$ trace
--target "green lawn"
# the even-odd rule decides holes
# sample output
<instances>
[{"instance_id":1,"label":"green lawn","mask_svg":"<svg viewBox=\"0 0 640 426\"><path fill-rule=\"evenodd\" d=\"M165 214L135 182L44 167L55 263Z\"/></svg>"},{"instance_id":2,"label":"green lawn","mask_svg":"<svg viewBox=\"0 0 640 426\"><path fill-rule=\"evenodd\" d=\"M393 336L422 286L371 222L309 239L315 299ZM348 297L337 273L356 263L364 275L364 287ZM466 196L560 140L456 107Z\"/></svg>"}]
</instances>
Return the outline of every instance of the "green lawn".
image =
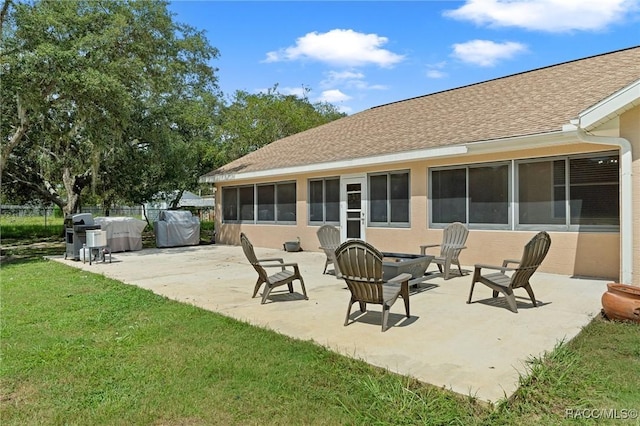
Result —
<instances>
[{"instance_id":1,"label":"green lawn","mask_svg":"<svg viewBox=\"0 0 640 426\"><path fill-rule=\"evenodd\" d=\"M1 216L0 223L4 263L0 264L0 425L62 424L79 425L147 424L151 425L268 424L492 425L567 424L601 424L640 424L636 417L640 404L640 325L617 323L597 318L572 341L559 346L544 357L530 360L530 375L521 378L521 387L511 398L492 405L412 380L333 353L310 342L299 341L210 312L163 298L145 290L50 261L42 260L42 256L64 254L62 219L16 218ZM155 246L152 232L144 232L145 247ZM212 227L203 224L204 242L212 232Z\"/></svg>"},{"instance_id":2,"label":"green lawn","mask_svg":"<svg viewBox=\"0 0 640 426\"><path fill-rule=\"evenodd\" d=\"M36 259L24 259L3 264L0 273L2 313L0 343L2 351L0 417L1 425L52 424L146 424L150 425L277 424L483 425L488 424L593 424L593 419L574 419L578 416L632 416L640 406L640 327L635 324L614 323L597 318L574 341L562 345L542 359L531 359L531 375L522 379L522 386L512 398L492 406L341 356L310 342L299 341L185 304L172 301L142 289L55 262ZM599 420L606 424L637 424L638 419Z\"/></svg>"},{"instance_id":3,"label":"green lawn","mask_svg":"<svg viewBox=\"0 0 640 426\"><path fill-rule=\"evenodd\" d=\"M23 216L4 214L0 214L0 237L4 246L7 240L11 240L15 239L24 241L30 239L49 238L54 237L63 238L64 226L64 219L57 217L31 216Z\"/></svg>"}]
</instances>

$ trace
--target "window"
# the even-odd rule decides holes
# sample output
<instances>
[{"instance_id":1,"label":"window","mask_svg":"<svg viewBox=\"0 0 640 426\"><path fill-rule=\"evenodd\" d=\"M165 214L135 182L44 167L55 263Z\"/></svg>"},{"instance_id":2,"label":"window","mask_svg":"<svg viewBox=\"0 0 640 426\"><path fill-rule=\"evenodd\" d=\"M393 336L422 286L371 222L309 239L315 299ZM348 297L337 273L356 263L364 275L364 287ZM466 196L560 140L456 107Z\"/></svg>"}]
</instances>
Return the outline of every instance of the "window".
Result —
<instances>
[{"instance_id":1,"label":"window","mask_svg":"<svg viewBox=\"0 0 640 426\"><path fill-rule=\"evenodd\" d=\"M459 220L471 227L489 229L528 229L543 230L614 229L619 227L619 176L618 153L605 153L513 161L515 173L510 173L510 165L505 163L485 164L429 170L430 224L437 227ZM512 204L510 196L512 186L515 190Z\"/></svg>"},{"instance_id":2,"label":"window","mask_svg":"<svg viewBox=\"0 0 640 426\"><path fill-rule=\"evenodd\" d=\"M309 216L309 222L314 224L339 223L340 182L338 178L329 178L325 179L311 180L309 182L308 208Z\"/></svg>"},{"instance_id":3,"label":"window","mask_svg":"<svg viewBox=\"0 0 640 426\"><path fill-rule=\"evenodd\" d=\"M431 172L431 206L432 210L431 219L433 223L440 223L444 224L451 223L456 221L466 223L466 168L454 169L434 171Z\"/></svg>"},{"instance_id":4,"label":"window","mask_svg":"<svg viewBox=\"0 0 640 426\"><path fill-rule=\"evenodd\" d=\"M247 187L242 187L238 189L239 195L240 220L245 221L254 221L254 186L249 186Z\"/></svg>"},{"instance_id":5,"label":"window","mask_svg":"<svg viewBox=\"0 0 640 426\"><path fill-rule=\"evenodd\" d=\"M471 167L468 169L469 219L469 224L503 224L505 225L509 223L509 167L505 164L500 165L496 165L477 167Z\"/></svg>"},{"instance_id":6,"label":"window","mask_svg":"<svg viewBox=\"0 0 640 426\"><path fill-rule=\"evenodd\" d=\"M223 187L222 192L222 202L223 222L242 222L257 223L261 222L290 223L296 221L296 185L294 181L282 183L233 187Z\"/></svg>"},{"instance_id":7,"label":"window","mask_svg":"<svg viewBox=\"0 0 640 426\"><path fill-rule=\"evenodd\" d=\"M619 169L617 153L605 153L596 155L567 157L553 160L523 161L518 163L519 180L518 185L518 215L519 225L559 225L561 229L577 229L581 226L592 227L619 227Z\"/></svg>"},{"instance_id":8,"label":"window","mask_svg":"<svg viewBox=\"0 0 640 426\"><path fill-rule=\"evenodd\" d=\"M436 170L430 170L431 218L431 224L438 224L443 225L458 221L469 225L473 224L484 227L493 228L503 228L509 224L509 165L504 163L498 164L478 165Z\"/></svg>"},{"instance_id":9,"label":"window","mask_svg":"<svg viewBox=\"0 0 640 426\"><path fill-rule=\"evenodd\" d=\"M565 160L556 160L554 161L538 161L518 164L518 191L519 203L518 220L520 225L565 224L566 191L565 180Z\"/></svg>"},{"instance_id":10,"label":"window","mask_svg":"<svg viewBox=\"0 0 640 426\"><path fill-rule=\"evenodd\" d=\"M258 214L257 221L275 221L275 184L269 185L263 185L257 186L257 198Z\"/></svg>"},{"instance_id":11,"label":"window","mask_svg":"<svg viewBox=\"0 0 640 426\"><path fill-rule=\"evenodd\" d=\"M223 221L238 221L238 188L234 187L224 187L222 190L222 203Z\"/></svg>"},{"instance_id":12,"label":"window","mask_svg":"<svg viewBox=\"0 0 640 426\"><path fill-rule=\"evenodd\" d=\"M277 200L276 209L277 213L276 220L279 222L296 222L296 183L282 183L276 185L277 191Z\"/></svg>"},{"instance_id":13,"label":"window","mask_svg":"<svg viewBox=\"0 0 640 426\"><path fill-rule=\"evenodd\" d=\"M384 225L388 226L409 225L409 172L391 172L393 173L375 174L369 176L369 220L371 225Z\"/></svg>"},{"instance_id":14,"label":"window","mask_svg":"<svg viewBox=\"0 0 640 426\"><path fill-rule=\"evenodd\" d=\"M569 159L569 176L570 224L575 225L614 225L619 226L619 176L618 155L599 156L588 158L575 158Z\"/></svg>"}]
</instances>

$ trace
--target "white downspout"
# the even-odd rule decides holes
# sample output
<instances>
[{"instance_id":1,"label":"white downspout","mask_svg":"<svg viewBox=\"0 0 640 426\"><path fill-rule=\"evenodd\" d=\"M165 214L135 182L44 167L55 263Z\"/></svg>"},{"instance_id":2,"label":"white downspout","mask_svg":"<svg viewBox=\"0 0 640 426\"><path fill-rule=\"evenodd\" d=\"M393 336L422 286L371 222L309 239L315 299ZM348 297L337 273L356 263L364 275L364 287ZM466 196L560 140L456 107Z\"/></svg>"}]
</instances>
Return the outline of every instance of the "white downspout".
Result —
<instances>
[{"instance_id":1,"label":"white downspout","mask_svg":"<svg viewBox=\"0 0 640 426\"><path fill-rule=\"evenodd\" d=\"M619 137L597 136L586 133L578 124L577 133L578 137L582 142L616 146L620 149L620 153L621 163L620 167L621 179L620 186L621 202L620 225L621 253L621 283L633 284L633 231L632 196L633 192L632 185L632 148L630 142L626 139Z\"/></svg>"}]
</instances>

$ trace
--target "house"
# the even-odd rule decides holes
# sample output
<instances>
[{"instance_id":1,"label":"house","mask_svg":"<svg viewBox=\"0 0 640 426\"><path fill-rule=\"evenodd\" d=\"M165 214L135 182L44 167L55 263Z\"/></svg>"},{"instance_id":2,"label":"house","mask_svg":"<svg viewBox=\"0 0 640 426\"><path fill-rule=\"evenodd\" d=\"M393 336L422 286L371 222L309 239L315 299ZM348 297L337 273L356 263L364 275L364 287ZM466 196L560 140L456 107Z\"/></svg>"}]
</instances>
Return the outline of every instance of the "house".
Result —
<instances>
[{"instance_id":1,"label":"house","mask_svg":"<svg viewBox=\"0 0 640 426\"><path fill-rule=\"evenodd\" d=\"M281 248L283 242L299 237L303 250L319 250L315 231L326 222L340 227L342 239L362 238L384 251L417 253L421 244L440 242L443 226L456 220L468 225L470 232L461 260L462 264L495 263L521 254L524 245L539 229L551 233L552 247L540 270L564 275L598 277L640 286L640 46L638 46L375 107L274 142L199 178L216 186L216 227L220 243L239 244L240 231L247 233L256 246Z\"/></svg>"}]
</instances>

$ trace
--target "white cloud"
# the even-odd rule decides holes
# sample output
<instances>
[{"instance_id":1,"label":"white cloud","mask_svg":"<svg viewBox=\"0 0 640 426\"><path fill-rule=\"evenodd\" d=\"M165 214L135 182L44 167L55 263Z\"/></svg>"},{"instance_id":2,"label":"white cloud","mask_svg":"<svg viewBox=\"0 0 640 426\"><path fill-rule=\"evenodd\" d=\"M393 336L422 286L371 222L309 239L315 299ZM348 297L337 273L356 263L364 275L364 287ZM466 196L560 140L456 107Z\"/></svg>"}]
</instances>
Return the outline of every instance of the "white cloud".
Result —
<instances>
[{"instance_id":1,"label":"white cloud","mask_svg":"<svg viewBox=\"0 0 640 426\"><path fill-rule=\"evenodd\" d=\"M510 59L517 54L527 50L526 46L520 43L512 42L497 43L489 40L474 40L463 43L454 44L452 56L462 61L485 67L489 67L494 65L500 60Z\"/></svg>"},{"instance_id":2,"label":"white cloud","mask_svg":"<svg viewBox=\"0 0 640 426\"><path fill-rule=\"evenodd\" d=\"M446 60L438 63L432 64L428 64L427 66L426 77L434 79L438 79L446 77L448 75L442 70L447 66Z\"/></svg>"},{"instance_id":3,"label":"white cloud","mask_svg":"<svg viewBox=\"0 0 640 426\"><path fill-rule=\"evenodd\" d=\"M360 87L363 88L370 90L388 90L389 88L388 86L379 84L369 85L368 84L365 86Z\"/></svg>"},{"instance_id":4,"label":"white cloud","mask_svg":"<svg viewBox=\"0 0 640 426\"><path fill-rule=\"evenodd\" d=\"M601 30L623 19L628 14L640 9L640 0L467 0L465 4L458 9L447 11L443 15L456 19L470 21L476 24L503 27L516 27L532 30L551 32L564 32L576 30L588 31Z\"/></svg>"},{"instance_id":5,"label":"white cloud","mask_svg":"<svg viewBox=\"0 0 640 426\"><path fill-rule=\"evenodd\" d=\"M447 76L448 75L444 72L436 69L429 69L426 71L426 75L428 78L437 79L443 78Z\"/></svg>"},{"instance_id":6,"label":"white cloud","mask_svg":"<svg viewBox=\"0 0 640 426\"><path fill-rule=\"evenodd\" d=\"M327 81L339 81L358 80L362 80L365 76L362 72L345 71L328 71L328 77Z\"/></svg>"},{"instance_id":7,"label":"white cloud","mask_svg":"<svg viewBox=\"0 0 640 426\"><path fill-rule=\"evenodd\" d=\"M281 87L283 88L278 88L278 90L281 94L288 95L294 95L300 98L304 98L307 94L304 87Z\"/></svg>"},{"instance_id":8,"label":"white cloud","mask_svg":"<svg viewBox=\"0 0 640 426\"><path fill-rule=\"evenodd\" d=\"M320 82L321 87L328 88L332 88L336 86L340 86L348 88L354 88L360 90L386 90L388 87L381 85L371 85L365 81L365 74L353 71L330 71L326 74L326 78Z\"/></svg>"},{"instance_id":9,"label":"white cloud","mask_svg":"<svg viewBox=\"0 0 640 426\"><path fill-rule=\"evenodd\" d=\"M320 86L326 88L334 87L338 85L343 86L348 86L350 87L362 85L367 85L364 82L365 75L363 73L350 71L330 71L326 74L326 78L320 82Z\"/></svg>"},{"instance_id":10,"label":"white cloud","mask_svg":"<svg viewBox=\"0 0 640 426\"><path fill-rule=\"evenodd\" d=\"M387 38L372 34L359 33L352 30L335 29L325 33L311 32L297 39L295 45L276 51L268 52L265 61L271 62L304 59L308 59L340 66L361 66L371 64L383 67L390 67L403 60L404 56L396 54L380 47L388 42Z\"/></svg>"},{"instance_id":11,"label":"white cloud","mask_svg":"<svg viewBox=\"0 0 640 426\"><path fill-rule=\"evenodd\" d=\"M326 78L320 82L320 87L328 88L338 86L363 90L383 90L387 88L380 85L370 85L365 80L365 76L362 72L348 71L330 71L326 73Z\"/></svg>"},{"instance_id":12,"label":"white cloud","mask_svg":"<svg viewBox=\"0 0 640 426\"><path fill-rule=\"evenodd\" d=\"M348 95L344 94L344 93L337 89L333 89L329 90L324 90L318 98L318 101L331 103L342 102L352 99L352 97Z\"/></svg>"}]
</instances>

